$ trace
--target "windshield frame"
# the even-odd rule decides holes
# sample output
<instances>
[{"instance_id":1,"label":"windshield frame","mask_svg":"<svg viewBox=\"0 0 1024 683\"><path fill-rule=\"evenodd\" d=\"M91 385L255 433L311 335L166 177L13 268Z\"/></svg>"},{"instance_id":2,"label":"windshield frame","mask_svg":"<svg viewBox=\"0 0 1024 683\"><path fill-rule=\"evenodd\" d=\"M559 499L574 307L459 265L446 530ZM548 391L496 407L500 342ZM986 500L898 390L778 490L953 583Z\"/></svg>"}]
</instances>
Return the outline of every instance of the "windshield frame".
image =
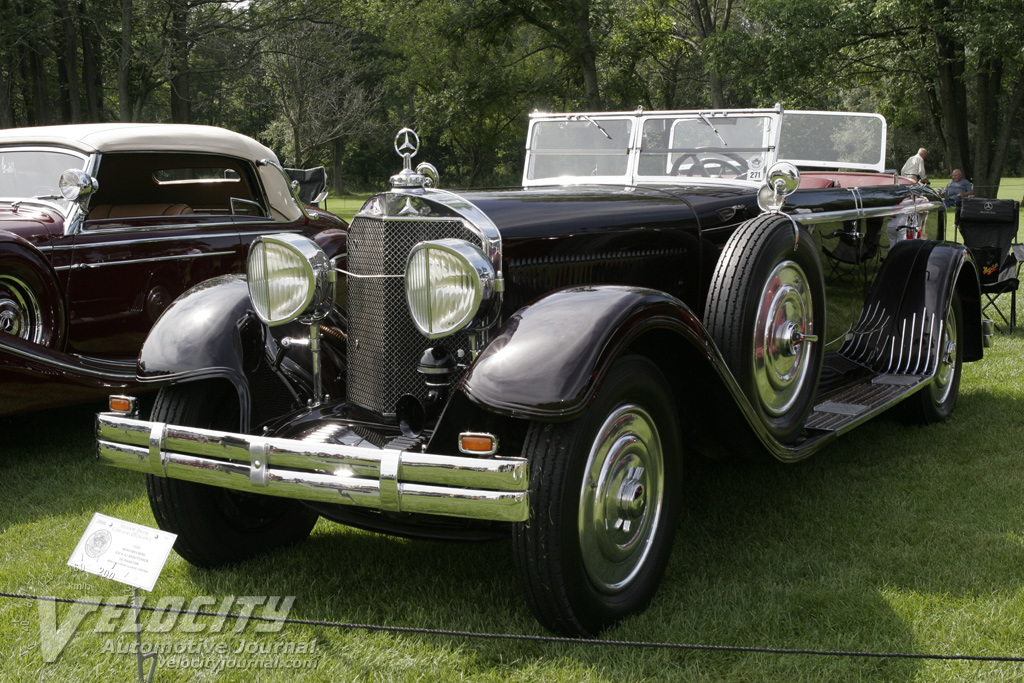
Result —
<instances>
[{"instance_id":1,"label":"windshield frame","mask_svg":"<svg viewBox=\"0 0 1024 683\"><path fill-rule=\"evenodd\" d=\"M803 168L884 172L887 130L884 117L876 113L858 112L785 111L778 106L772 109L697 110L572 113L550 114L535 112L530 116L522 183L524 187L594 184L635 185L676 185L713 182L759 187L764 181L765 172L779 159L786 142L783 138L790 115L796 120L803 115L845 117L856 126L864 125L872 128L871 144L877 145L877 158L868 163L838 156L834 159L792 158L786 160ZM701 128L692 128L695 138L702 138L701 144L693 147L677 147L673 141L666 147L643 147L649 122L674 119L673 130L683 121L696 121ZM649 155L654 154L688 154L707 158L710 163L699 165L694 174L670 175L671 166L654 172ZM587 157L594 157L593 172L587 174L532 177L543 164L543 159L558 154L572 155L566 162L567 169L588 167ZM729 136L729 122L759 118L766 121L759 143L749 136ZM550 125L576 126L576 136L566 135L567 144L558 148L557 139L544 133ZM608 145L609 131L625 122L632 121L628 140L622 144ZM572 136L579 142L579 132L593 130L585 145L572 146ZM738 139L744 139L740 146L729 146ZM696 131L706 128L706 133L702 136ZM674 163L668 155L665 164Z\"/></svg>"}]
</instances>

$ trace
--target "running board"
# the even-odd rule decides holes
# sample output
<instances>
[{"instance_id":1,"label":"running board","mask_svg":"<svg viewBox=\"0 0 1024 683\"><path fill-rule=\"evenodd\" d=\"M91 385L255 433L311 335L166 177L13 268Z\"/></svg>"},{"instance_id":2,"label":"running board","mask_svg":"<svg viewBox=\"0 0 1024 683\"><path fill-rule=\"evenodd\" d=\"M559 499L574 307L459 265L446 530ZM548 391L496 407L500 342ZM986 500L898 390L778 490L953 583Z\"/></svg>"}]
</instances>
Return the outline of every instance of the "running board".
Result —
<instances>
[{"instance_id":1,"label":"running board","mask_svg":"<svg viewBox=\"0 0 1024 683\"><path fill-rule=\"evenodd\" d=\"M816 404L805 424L806 429L834 433L843 431L878 414L910 394L916 392L931 379L923 375L881 374L859 381L837 392L829 394Z\"/></svg>"}]
</instances>

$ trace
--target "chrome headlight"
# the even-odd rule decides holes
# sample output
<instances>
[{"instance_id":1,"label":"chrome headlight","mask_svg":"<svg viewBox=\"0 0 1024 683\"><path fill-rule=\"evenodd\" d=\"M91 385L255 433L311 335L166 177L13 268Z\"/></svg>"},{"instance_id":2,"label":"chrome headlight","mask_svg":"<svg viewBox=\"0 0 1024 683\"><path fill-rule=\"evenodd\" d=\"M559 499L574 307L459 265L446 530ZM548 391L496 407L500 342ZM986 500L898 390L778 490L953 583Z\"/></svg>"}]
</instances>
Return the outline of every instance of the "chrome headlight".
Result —
<instances>
[{"instance_id":1,"label":"chrome headlight","mask_svg":"<svg viewBox=\"0 0 1024 683\"><path fill-rule=\"evenodd\" d=\"M259 317L270 326L280 325L298 319L308 323L327 315L333 299L334 272L328 259L319 245L305 237L293 234L277 234L259 237L251 244L247 265L248 286L251 300Z\"/></svg>"},{"instance_id":2,"label":"chrome headlight","mask_svg":"<svg viewBox=\"0 0 1024 683\"><path fill-rule=\"evenodd\" d=\"M422 334L432 339L446 336L471 326L487 313L498 285L492 265L480 250L467 242L455 239L418 243L412 250L408 259L405 277L406 296L413 321Z\"/></svg>"}]
</instances>

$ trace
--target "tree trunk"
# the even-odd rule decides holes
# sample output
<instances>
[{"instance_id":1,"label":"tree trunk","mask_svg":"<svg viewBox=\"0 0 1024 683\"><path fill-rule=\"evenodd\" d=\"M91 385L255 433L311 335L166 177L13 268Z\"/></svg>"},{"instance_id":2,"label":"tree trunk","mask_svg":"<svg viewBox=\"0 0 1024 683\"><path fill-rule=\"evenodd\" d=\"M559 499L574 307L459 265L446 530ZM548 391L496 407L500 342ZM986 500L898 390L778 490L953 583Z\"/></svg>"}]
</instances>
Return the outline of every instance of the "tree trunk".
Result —
<instances>
[{"instance_id":1,"label":"tree trunk","mask_svg":"<svg viewBox=\"0 0 1024 683\"><path fill-rule=\"evenodd\" d=\"M74 20L69 7L67 0L56 0L56 6L63 29L64 52L62 63L64 78L66 85L66 95L71 123L79 123L83 121L77 59L78 53L78 37Z\"/></svg>"},{"instance_id":2,"label":"tree trunk","mask_svg":"<svg viewBox=\"0 0 1024 683\"><path fill-rule=\"evenodd\" d=\"M9 128L14 127L14 116L12 99L14 74L14 68L11 60L4 55L4 64L0 66L0 128Z\"/></svg>"},{"instance_id":3,"label":"tree trunk","mask_svg":"<svg viewBox=\"0 0 1024 683\"><path fill-rule=\"evenodd\" d=\"M995 197L998 189L998 175L993 175L993 155L999 109L999 94L998 90L1002 80L1001 60L981 58L976 76L977 118L975 131L975 145L972 166L974 173L973 181L975 194L980 197Z\"/></svg>"},{"instance_id":4,"label":"tree trunk","mask_svg":"<svg viewBox=\"0 0 1024 683\"><path fill-rule=\"evenodd\" d=\"M32 98L34 114L33 125L47 125L53 122L51 112L45 55L45 46L40 43L36 42L29 46L28 58L29 72L29 78L32 85Z\"/></svg>"},{"instance_id":5,"label":"tree trunk","mask_svg":"<svg viewBox=\"0 0 1024 683\"><path fill-rule=\"evenodd\" d=\"M1024 102L1024 67L1016 73L1014 86L1006 94L1003 86L1002 69L999 70L998 82L993 82L994 73L986 77L985 89L987 101L982 103L981 94L984 88L979 82L979 110L992 112L991 117L981 116L988 119L984 139L979 129L977 142L979 160L984 159L986 163L983 167L980 162L976 163L977 177L974 183L976 196L996 197L1004 168L1010 143L1016 132L1016 122Z\"/></svg>"},{"instance_id":6,"label":"tree trunk","mask_svg":"<svg viewBox=\"0 0 1024 683\"><path fill-rule=\"evenodd\" d=\"M336 138L331 141L332 154L331 185L333 193L340 195L344 193L343 170L343 163L345 147L344 142L341 138Z\"/></svg>"},{"instance_id":7,"label":"tree trunk","mask_svg":"<svg viewBox=\"0 0 1024 683\"><path fill-rule=\"evenodd\" d=\"M597 55L591 35L589 0L584 0L580 5L580 11L576 18L577 39L579 43L576 56L583 77L585 97L589 108L593 111L600 111L603 107L597 69Z\"/></svg>"},{"instance_id":8,"label":"tree trunk","mask_svg":"<svg viewBox=\"0 0 1024 683\"><path fill-rule=\"evenodd\" d=\"M81 36L82 62L82 76L85 88L87 120L91 122L98 122L102 120L102 79L101 72L97 63L97 55L95 35L91 27L91 23L87 18L85 0L79 0L78 9L80 21L79 28Z\"/></svg>"},{"instance_id":9,"label":"tree trunk","mask_svg":"<svg viewBox=\"0 0 1024 683\"><path fill-rule=\"evenodd\" d=\"M938 96L943 122L944 141L946 148L946 160L951 168L960 168L968 178L974 172L969 155L969 145L967 124L966 89L963 79L965 68L962 46L952 45L952 41L937 36L939 57L938 76Z\"/></svg>"},{"instance_id":10,"label":"tree trunk","mask_svg":"<svg viewBox=\"0 0 1024 683\"><path fill-rule=\"evenodd\" d=\"M13 47L15 37L5 32L0 34L0 128L10 128L15 126L14 107L14 83L17 69ZM16 16L15 9L9 0L0 0L0 16L8 18Z\"/></svg>"},{"instance_id":11,"label":"tree trunk","mask_svg":"<svg viewBox=\"0 0 1024 683\"><path fill-rule=\"evenodd\" d=\"M128 122L133 120L133 113L132 100L130 92L129 69L131 64L132 36L133 25L132 18L132 0L121 0L122 19L121 44L117 73L118 79L119 117L122 122Z\"/></svg>"},{"instance_id":12,"label":"tree trunk","mask_svg":"<svg viewBox=\"0 0 1024 683\"><path fill-rule=\"evenodd\" d=\"M174 3L172 11L172 23L170 35L170 102L171 120L175 123L191 123L191 103L189 54L190 48L188 30L188 0L179 0Z\"/></svg>"}]
</instances>

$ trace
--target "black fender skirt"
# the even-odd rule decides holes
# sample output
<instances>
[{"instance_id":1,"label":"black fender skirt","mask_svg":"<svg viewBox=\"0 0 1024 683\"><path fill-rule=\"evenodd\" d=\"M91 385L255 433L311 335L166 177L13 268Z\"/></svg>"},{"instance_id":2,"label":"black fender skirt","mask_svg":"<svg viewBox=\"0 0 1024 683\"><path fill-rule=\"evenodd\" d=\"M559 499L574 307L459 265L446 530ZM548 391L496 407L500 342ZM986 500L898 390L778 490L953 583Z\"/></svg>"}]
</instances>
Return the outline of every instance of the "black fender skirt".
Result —
<instances>
[{"instance_id":1,"label":"black fender skirt","mask_svg":"<svg viewBox=\"0 0 1024 683\"><path fill-rule=\"evenodd\" d=\"M957 243L913 239L899 242L890 251L872 285L865 304L863 320L871 320L874 311L889 311L890 326L880 337L887 340L900 337L902 332L893 325L925 312L944 318L955 290L960 295L964 316L964 362L982 359L983 351L979 279L975 261L967 248Z\"/></svg>"}]
</instances>

